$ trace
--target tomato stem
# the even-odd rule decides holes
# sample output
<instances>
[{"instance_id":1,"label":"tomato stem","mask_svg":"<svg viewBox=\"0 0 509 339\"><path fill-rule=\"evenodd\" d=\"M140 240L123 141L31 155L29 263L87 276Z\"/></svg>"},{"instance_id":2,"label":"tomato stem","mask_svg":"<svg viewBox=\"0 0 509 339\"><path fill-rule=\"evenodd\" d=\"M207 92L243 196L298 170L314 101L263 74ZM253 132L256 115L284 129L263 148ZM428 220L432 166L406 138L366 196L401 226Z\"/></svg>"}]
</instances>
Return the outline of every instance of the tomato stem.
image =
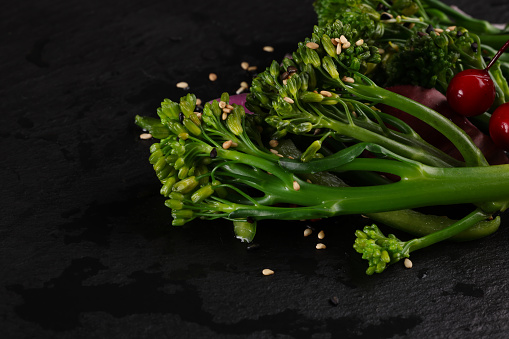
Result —
<instances>
[{"instance_id":1,"label":"tomato stem","mask_svg":"<svg viewBox=\"0 0 509 339\"><path fill-rule=\"evenodd\" d=\"M505 52L505 51L509 46L509 39L500 49L490 61L485 69L487 71L489 71L490 68L496 61L500 56L501 54Z\"/></svg>"}]
</instances>

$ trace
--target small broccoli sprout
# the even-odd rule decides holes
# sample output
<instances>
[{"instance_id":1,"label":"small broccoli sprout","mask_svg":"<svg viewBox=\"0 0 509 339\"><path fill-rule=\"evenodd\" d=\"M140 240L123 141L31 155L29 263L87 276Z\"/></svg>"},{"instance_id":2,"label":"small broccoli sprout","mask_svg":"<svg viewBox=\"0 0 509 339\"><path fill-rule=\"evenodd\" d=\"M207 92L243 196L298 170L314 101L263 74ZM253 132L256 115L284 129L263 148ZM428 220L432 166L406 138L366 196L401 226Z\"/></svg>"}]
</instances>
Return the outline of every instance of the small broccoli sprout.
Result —
<instances>
[{"instance_id":1,"label":"small broccoli sprout","mask_svg":"<svg viewBox=\"0 0 509 339\"><path fill-rule=\"evenodd\" d=\"M388 264L392 264L400 260L400 259L409 257L409 251L406 243L401 241L392 234L390 234L386 237L374 223L373 225L364 227L362 231L358 229L355 233L357 237L353 246L356 251L362 254L362 258L368 260L369 264L366 274L371 275L374 273L380 273L384 271Z\"/></svg>"}]
</instances>

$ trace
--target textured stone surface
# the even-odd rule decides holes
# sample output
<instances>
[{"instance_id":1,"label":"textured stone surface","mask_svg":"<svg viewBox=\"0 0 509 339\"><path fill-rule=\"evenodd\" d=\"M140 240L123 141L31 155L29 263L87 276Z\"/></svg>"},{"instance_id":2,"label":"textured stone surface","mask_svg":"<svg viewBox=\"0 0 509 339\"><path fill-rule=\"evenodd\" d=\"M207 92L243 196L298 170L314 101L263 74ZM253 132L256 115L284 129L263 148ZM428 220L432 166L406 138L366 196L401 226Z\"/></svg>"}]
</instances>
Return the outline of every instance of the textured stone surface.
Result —
<instances>
[{"instance_id":1,"label":"textured stone surface","mask_svg":"<svg viewBox=\"0 0 509 339\"><path fill-rule=\"evenodd\" d=\"M1 9L0 103L1 107L0 142L3 203L0 212L0 326L3 338L215 338L363 337L370 338L499 336L509 329L507 245L509 238L507 217L499 233L474 243L444 243L411 255L415 268L408 270L398 263L381 276L365 277L364 264L352 248L353 230L369 222L359 217L343 217L313 225L326 231L326 251L315 251L316 237L302 238L304 223L262 223L256 239L259 249L249 251L233 237L229 223L197 223L181 228L170 228L170 214L158 192L160 187L147 160L149 141L141 141L133 122L135 114L153 114L163 98L178 98L187 92L174 87L179 80L189 82L191 90L204 100L219 96L222 91L233 92L251 76L239 67L243 60L264 69L272 59L280 58L307 35L315 21L310 1L247 1L183 2L130 0L115 6L106 1L17 2ZM506 3L494 0L480 3L456 3L482 18L508 22ZM266 44L276 47L274 54L261 51ZM276 274L262 277L261 270L268 267ZM219 75L216 83L208 81L210 71ZM337 306L329 300L337 296Z\"/></svg>"}]
</instances>

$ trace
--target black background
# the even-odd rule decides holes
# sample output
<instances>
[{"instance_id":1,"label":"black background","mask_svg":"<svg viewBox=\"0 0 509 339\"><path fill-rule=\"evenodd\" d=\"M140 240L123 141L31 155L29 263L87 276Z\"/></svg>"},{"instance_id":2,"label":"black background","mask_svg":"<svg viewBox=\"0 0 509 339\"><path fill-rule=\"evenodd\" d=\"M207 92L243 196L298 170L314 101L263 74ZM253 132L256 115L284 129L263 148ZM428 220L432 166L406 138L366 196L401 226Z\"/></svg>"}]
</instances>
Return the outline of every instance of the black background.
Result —
<instances>
[{"instance_id":1,"label":"black background","mask_svg":"<svg viewBox=\"0 0 509 339\"><path fill-rule=\"evenodd\" d=\"M507 217L498 233L471 243L443 243L412 254L414 268L409 270L397 263L380 276L365 276L366 265L352 248L355 229L370 222L358 216L348 216L311 224L318 230L325 229L327 250L315 251L316 236L302 237L306 222L260 222L256 241L261 247L252 251L233 237L229 222L196 222L181 228L170 226L170 210L164 207L157 180L147 159L150 140L139 140L140 131L134 124L134 115L153 115L164 97L175 100L188 92L174 86L179 81L189 82L190 90L203 100L218 97L223 91L236 92L241 81L249 81L253 75L240 68L242 60L263 69L274 59L279 60L310 32L316 19L310 1L124 1L66 1L14 2L0 11L0 135L2 204L0 210L0 336L4 338L291 338L324 338L461 337L502 336L509 329L508 240ZM478 2L455 2L468 13L497 22L509 21L507 1L494 0ZM260 270L269 267L276 272L273 276L263 277ZM262 51L265 44L275 47L273 54ZM208 81L210 71L218 74L217 82ZM337 307L329 298L338 297Z\"/></svg>"}]
</instances>

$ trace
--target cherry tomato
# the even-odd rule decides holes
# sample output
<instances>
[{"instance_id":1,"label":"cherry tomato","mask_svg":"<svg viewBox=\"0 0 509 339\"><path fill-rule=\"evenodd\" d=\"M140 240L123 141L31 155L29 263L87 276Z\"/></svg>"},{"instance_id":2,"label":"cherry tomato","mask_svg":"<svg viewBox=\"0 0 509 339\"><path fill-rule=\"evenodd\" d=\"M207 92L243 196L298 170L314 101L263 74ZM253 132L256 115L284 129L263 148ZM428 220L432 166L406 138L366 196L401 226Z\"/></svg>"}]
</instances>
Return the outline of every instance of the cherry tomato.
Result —
<instances>
[{"instance_id":1,"label":"cherry tomato","mask_svg":"<svg viewBox=\"0 0 509 339\"><path fill-rule=\"evenodd\" d=\"M506 103L499 106L493 113L490 119L489 126L489 132L492 139L495 144L499 147L509 152L509 103Z\"/></svg>"},{"instance_id":2,"label":"cherry tomato","mask_svg":"<svg viewBox=\"0 0 509 339\"><path fill-rule=\"evenodd\" d=\"M448 85L446 96L450 106L458 113L468 117L482 114L488 110L494 102L496 93L494 84L487 70L467 69L455 75Z\"/></svg>"}]
</instances>

